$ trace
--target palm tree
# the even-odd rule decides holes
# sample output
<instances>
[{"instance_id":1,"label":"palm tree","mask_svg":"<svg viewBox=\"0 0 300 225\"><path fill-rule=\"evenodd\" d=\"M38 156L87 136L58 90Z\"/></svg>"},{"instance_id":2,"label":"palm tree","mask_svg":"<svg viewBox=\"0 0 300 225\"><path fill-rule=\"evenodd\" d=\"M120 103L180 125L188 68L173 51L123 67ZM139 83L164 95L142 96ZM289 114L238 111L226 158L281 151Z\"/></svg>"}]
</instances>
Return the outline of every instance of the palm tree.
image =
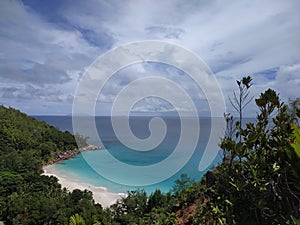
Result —
<instances>
[{"instance_id":1,"label":"palm tree","mask_svg":"<svg viewBox=\"0 0 300 225\"><path fill-rule=\"evenodd\" d=\"M80 215L76 213L76 214L71 216L70 219L70 223L68 224L73 225L85 225L85 221L84 220Z\"/></svg>"}]
</instances>

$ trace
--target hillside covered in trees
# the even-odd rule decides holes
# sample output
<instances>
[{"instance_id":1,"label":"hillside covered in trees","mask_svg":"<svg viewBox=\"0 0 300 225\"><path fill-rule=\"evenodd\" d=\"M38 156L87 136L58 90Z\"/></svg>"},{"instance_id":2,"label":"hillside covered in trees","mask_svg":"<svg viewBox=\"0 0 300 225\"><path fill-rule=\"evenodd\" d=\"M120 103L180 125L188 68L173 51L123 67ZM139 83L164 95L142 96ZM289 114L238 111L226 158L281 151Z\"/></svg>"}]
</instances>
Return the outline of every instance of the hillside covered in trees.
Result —
<instances>
[{"instance_id":1,"label":"hillside covered in trees","mask_svg":"<svg viewBox=\"0 0 300 225\"><path fill-rule=\"evenodd\" d=\"M62 190L55 177L41 176L42 172L42 165L52 159L53 155L52 153L76 149L77 145L74 136L67 131L63 133L54 127L30 117L17 110L0 106L0 220L5 221L5 224L69 224L69 217L77 212L82 212L81 208L88 210L98 211L93 203L92 194L88 192L75 191L72 193Z\"/></svg>"},{"instance_id":2,"label":"hillside covered in trees","mask_svg":"<svg viewBox=\"0 0 300 225\"><path fill-rule=\"evenodd\" d=\"M50 160L52 151L71 149L76 148L76 143L73 135L68 132L61 132L57 129L11 108L0 107L0 220L8 224L88 224L187 224L300 224L300 133L299 129L300 105L300 99L293 101L289 106L281 103L276 92L270 89L263 93L255 100L258 110L256 123L243 124L243 116L241 111L240 118L235 119L230 115L226 115L227 129L226 135L220 142L220 146L223 152L223 162L211 171L201 181L193 181L186 175L182 175L180 180L176 181L172 190L166 194L157 190L149 196L142 190L129 192L127 196L109 208L103 209L101 205L94 203L91 192L75 190L71 193L62 188L55 177L42 176L42 164ZM244 79L238 82L240 94L247 94L250 87L251 79ZM237 106L242 103L237 100Z\"/></svg>"}]
</instances>

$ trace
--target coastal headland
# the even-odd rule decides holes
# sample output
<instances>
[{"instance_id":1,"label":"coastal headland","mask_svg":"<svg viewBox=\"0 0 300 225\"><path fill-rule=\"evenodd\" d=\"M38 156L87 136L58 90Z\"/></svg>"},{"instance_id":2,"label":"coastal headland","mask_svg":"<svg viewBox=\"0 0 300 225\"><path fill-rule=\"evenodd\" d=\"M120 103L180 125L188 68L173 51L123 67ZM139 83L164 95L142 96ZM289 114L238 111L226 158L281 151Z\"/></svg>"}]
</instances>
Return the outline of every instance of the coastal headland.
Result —
<instances>
[{"instance_id":1,"label":"coastal headland","mask_svg":"<svg viewBox=\"0 0 300 225\"><path fill-rule=\"evenodd\" d=\"M87 146L71 150L68 150L56 152L52 153L52 157L54 158L43 165L45 166L60 163L61 161L69 159L76 156L79 153L85 151L101 150L105 149L101 146L93 145L89 144Z\"/></svg>"}]
</instances>

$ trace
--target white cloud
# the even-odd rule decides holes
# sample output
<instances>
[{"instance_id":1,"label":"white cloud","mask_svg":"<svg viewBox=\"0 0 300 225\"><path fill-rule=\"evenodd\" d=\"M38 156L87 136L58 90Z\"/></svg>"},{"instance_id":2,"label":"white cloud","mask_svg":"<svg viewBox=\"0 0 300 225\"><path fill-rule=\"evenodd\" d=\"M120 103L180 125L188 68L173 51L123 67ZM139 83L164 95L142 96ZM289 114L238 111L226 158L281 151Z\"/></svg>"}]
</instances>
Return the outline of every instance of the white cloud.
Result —
<instances>
[{"instance_id":1,"label":"white cloud","mask_svg":"<svg viewBox=\"0 0 300 225\"><path fill-rule=\"evenodd\" d=\"M299 97L300 83L300 63L288 66L281 66L278 71L277 74L276 79L269 85L280 92L280 96L286 103L288 99L288 98L292 98Z\"/></svg>"},{"instance_id":2,"label":"white cloud","mask_svg":"<svg viewBox=\"0 0 300 225\"><path fill-rule=\"evenodd\" d=\"M45 83L57 83L66 82L72 79L65 71L75 69L82 69L90 64L93 59L97 54L97 49L88 45L78 31L65 30L60 28L54 24L47 23L38 15L26 9L20 2L12 1L1 2L0 17L1 24L0 31L0 36L1 58L2 62L0 66L1 70L0 73L1 79L11 80L14 82L32 82L41 85Z\"/></svg>"},{"instance_id":3,"label":"white cloud","mask_svg":"<svg viewBox=\"0 0 300 225\"><path fill-rule=\"evenodd\" d=\"M25 6L20 1L1 1L0 8L0 85L7 87L5 94L0 95L0 102L13 102L12 97L19 98L16 93L23 93L23 96L36 96L28 87L34 87L45 93L35 92L44 97L52 90L57 90L43 99L45 103L53 101L64 101L69 102L79 80L87 66L98 56L107 50L125 43L150 39L165 40L188 48L202 58L215 73L222 87L225 98L230 95L235 86L235 81L245 75L253 75L254 84L252 92L256 96L266 88L273 88L280 92L283 99L294 98L299 96L300 36L300 19L299 14L300 2L296 0L284 1L261 1L255 0L250 2L236 1L225 2L220 0L204 1L186 1L180 0L174 1L168 0L157 3L149 0L141 1L86 1L66 2L54 12L48 11L57 17L56 21L51 20L40 12L38 6L29 5ZM147 68L140 66L121 74L120 79L115 79L108 86L103 96L104 102L111 102L116 94L129 82L142 76L160 73L178 83L190 92L193 97L203 99L204 95L194 86L190 80L178 75L171 69L155 67ZM275 68L274 79L268 79L264 71ZM254 106L249 107L249 111L254 112ZM137 90L136 95L143 91Z\"/></svg>"}]
</instances>

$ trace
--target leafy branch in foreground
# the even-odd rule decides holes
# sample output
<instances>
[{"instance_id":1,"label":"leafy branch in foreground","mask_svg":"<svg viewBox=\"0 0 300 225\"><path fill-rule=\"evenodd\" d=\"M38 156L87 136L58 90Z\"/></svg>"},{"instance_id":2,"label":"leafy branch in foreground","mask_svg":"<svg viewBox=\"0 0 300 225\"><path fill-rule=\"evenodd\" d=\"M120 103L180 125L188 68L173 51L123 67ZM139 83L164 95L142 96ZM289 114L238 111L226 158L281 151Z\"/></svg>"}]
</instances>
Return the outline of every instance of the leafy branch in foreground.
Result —
<instances>
[{"instance_id":1,"label":"leafy branch in foreground","mask_svg":"<svg viewBox=\"0 0 300 225\"><path fill-rule=\"evenodd\" d=\"M299 127L294 123L294 119L289 113L288 106L281 103L276 92L270 89L263 93L255 101L259 109L256 123L247 123L245 128L239 127L239 124L234 125L236 129L240 130L240 137L238 141L234 135L225 136L222 140L220 146L230 158L230 162L225 161L216 168L215 172L216 180L215 184L211 187L208 198L204 199L202 204L197 212L196 221L206 224L300 224L300 156L298 150L293 146L299 139L298 133ZM232 117L227 120L228 123L232 122Z\"/></svg>"}]
</instances>

